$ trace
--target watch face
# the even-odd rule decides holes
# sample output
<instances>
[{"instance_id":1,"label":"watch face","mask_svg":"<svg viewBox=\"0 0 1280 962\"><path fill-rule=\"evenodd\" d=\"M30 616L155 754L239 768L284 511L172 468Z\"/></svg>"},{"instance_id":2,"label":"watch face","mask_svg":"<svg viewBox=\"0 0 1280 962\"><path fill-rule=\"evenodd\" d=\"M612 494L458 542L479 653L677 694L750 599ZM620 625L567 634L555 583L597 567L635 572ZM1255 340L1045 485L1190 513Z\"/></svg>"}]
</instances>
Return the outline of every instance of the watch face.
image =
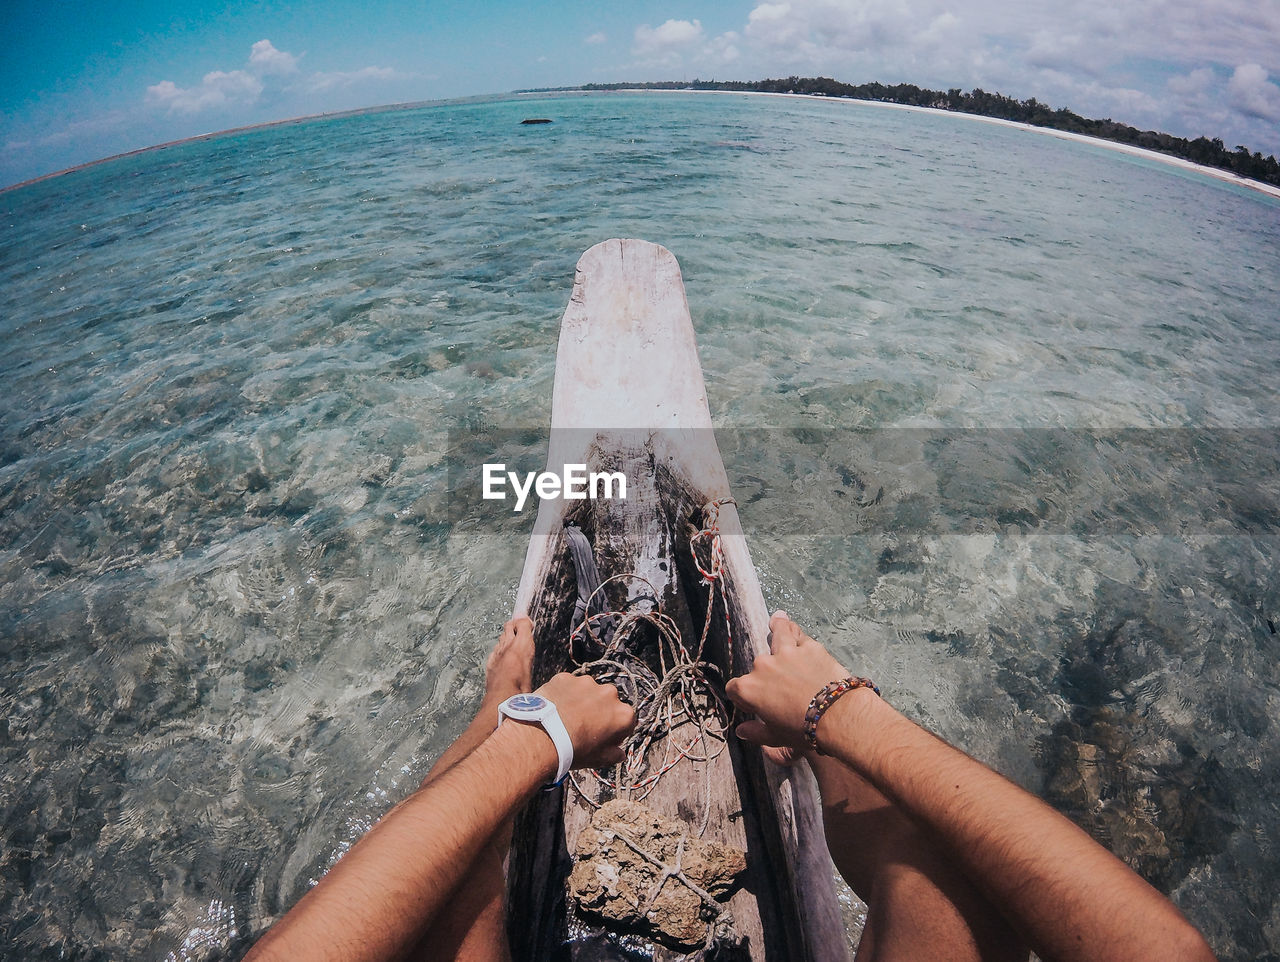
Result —
<instances>
[{"instance_id":1,"label":"watch face","mask_svg":"<svg viewBox=\"0 0 1280 962\"><path fill-rule=\"evenodd\" d=\"M545 698L535 694L520 694L508 699L507 704L509 709L521 712L534 712L542 709L548 704Z\"/></svg>"}]
</instances>

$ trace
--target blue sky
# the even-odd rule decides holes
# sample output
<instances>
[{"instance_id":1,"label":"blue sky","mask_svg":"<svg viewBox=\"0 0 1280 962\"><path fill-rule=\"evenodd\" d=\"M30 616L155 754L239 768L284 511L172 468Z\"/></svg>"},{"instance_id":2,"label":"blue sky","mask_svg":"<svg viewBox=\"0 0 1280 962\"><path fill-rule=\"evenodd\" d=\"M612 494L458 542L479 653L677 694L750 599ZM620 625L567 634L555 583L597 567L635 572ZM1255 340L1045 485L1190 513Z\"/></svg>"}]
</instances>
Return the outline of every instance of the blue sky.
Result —
<instances>
[{"instance_id":1,"label":"blue sky","mask_svg":"<svg viewBox=\"0 0 1280 962\"><path fill-rule=\"evenodd\" d=\"M1014 0L639 0L629 3L396 0L210 3L197 0L5 1L1 19L8 42L0 62L0 184L7 184L131 149L250 123L381 104L498 93L520 88L610 81L708 78L736 79L823 74L851 82L910 82L938 88L977 86L1186 136L1206 135L1280 155L1280 1L1268 0L1060 0L1052 4Z\"/></svg>"}]
</instances>

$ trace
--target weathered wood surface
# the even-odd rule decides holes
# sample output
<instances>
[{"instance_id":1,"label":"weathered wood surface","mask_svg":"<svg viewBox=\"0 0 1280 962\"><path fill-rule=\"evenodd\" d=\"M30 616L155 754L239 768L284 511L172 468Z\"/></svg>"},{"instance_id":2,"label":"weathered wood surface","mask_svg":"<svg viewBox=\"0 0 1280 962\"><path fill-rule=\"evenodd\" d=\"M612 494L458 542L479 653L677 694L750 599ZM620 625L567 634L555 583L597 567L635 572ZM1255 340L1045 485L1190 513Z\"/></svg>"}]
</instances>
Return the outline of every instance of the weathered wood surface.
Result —
<instances>
[{"instance_id":1,"label":"weathered wood surface","mask_svg":"<svg viewBox=\"0 0 1280 962\"><path fill-rule=\"evenodd\" d=\"M705 389L679 267L669 251L639 240L612 240L583 254L560 331L547 470L561 473L565 464L585 463L594 469L625 470L629 487L626 501L541 501L514 610L534 618L537 642L536 683L562 667L576 591L562 528L570 517L591 537L602 578L626 571L642 574L659 590L665 611L676 619L688 644L700 636L707 594L689 567L687 526L708 502L732 496L712 430ZM823 837L815 783L806 765L785 769L770 764L754 749L730 738L730 750L711 763L708 837L748 851L748 878L729 904L753 959L847 960L846 941ZM542 796L519 818L510 866L512 938L517 958L546 958L563 936L550 920L564 917L563 880L572 843L592 812L571 788ZM766 643L768 615L735 508L726 504L720 514L729 613L736 651L711 653L740 672ZM695 824L700 822L707 802L704 766L687 760L667 774L645 804ZM583 959L612 958L607 946L584 939L566 957ZM679 953L659 948L655 958L684 958Z\"/></svg>"}]
</instances>

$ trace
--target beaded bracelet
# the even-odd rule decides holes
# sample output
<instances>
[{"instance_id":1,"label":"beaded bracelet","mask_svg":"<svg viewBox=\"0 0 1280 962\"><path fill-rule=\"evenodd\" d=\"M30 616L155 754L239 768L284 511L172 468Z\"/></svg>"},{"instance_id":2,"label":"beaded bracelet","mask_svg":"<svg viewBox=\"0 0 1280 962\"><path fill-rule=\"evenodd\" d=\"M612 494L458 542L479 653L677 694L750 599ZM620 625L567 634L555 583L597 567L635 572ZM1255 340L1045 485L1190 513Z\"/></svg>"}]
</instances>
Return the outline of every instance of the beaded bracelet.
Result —
<instances>
[{"instance_id":1,"label":"beaded bracelet","mask_svg":"<svg viewBox=\"0 0 1280 962\"><path fill-rule=\"evenodd\" d=\"M827 755L817 744L817 726L823 715L840 696L857 688L870 688L878 697L881 691L867 678L850 676L830 683L822 688L810 701L804 720L803 733L810 748L820 755Z\"/></svg>"}]
</instances>

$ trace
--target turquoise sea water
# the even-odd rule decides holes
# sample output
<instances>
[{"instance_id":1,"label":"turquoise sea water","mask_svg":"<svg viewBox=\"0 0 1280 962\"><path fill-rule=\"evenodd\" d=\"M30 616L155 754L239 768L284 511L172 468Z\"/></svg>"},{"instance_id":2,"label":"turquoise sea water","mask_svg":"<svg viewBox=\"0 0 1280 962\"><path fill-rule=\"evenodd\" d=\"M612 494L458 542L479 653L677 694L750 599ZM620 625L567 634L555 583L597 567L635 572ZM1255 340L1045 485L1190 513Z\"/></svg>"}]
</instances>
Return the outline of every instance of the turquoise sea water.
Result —
<instances>
[{"instance_id":1,"label":"turquoise sea water","mask_svg":"<svg viewBox=\"0 0 1280 962\"><path fill-rule=\"evenodd\" d=\"M971 121L831 101L652 93L449 104L258 130L123 159L0 195L0 750L2 956L26 958L234 958L426 770L478 703L484 657L510 609L532 517L478 520L447 511L451 441L547 423L557 330L579 253L608 236L638 236L667 245L681 261L716 422L769 604L784 607L905 710L1065 810L1180 904L1225 959L1280 959L1280 809L1279 473L1280 202L1240 188L1099 148Z\"/></svg>"}]
</instances>

